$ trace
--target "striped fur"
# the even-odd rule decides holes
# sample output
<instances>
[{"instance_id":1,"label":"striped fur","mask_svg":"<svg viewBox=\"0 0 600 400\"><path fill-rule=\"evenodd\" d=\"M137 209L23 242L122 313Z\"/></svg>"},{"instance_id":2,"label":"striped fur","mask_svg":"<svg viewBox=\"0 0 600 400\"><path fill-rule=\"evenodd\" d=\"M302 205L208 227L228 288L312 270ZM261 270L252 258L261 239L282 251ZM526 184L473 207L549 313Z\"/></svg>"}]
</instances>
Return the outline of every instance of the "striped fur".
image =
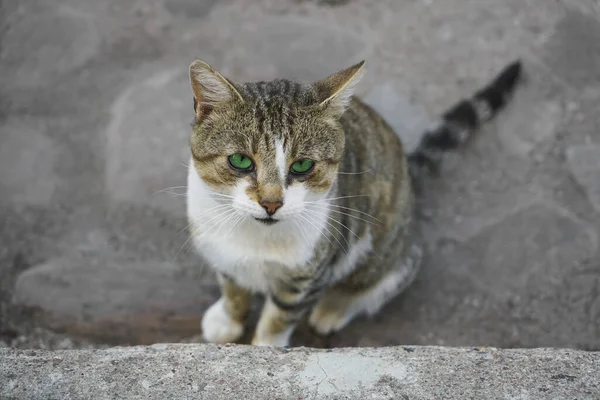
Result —
<instances>
[{"instance_id":1,"label":"striped fur","mask_svg":"<svg viewBox=\"0 0 600 400\"><path fill-rule=\"evenodd\" d=\"M406 157L401 142L386 122L370 107L351 95L364 70L362 62L312 84L303 84L286 80L238 84L221 75L204 62L196 61L189 67L196 117L190 142L191 160L188 176L187 208L192 240L197 250L217 272L223 296L203 316L202 328L205 339L212 342L233 342L242 335L254 292L264 293L267 299L252 341L255 345L287 345L296 324L306 316L316 333L327 334L340 330L359 314L373 315L390 299L408 287L418 272L422 253L417 238L415 222L414 179L420 169L437 167L444 151L455 149L464 143L480 124L492 117L505 103L519 77L520 64L512 64L498 78L467 101L463 101L444 114L444 123L426 134L415 152ZM249 156L254 167L242 172L228 163L228 156L239 153ZM315 165L304 175L294 174L291 167L295 161L310 159ZM281 206L274 212L264 206L265 202Z\"/></svg>"}]
</instances>

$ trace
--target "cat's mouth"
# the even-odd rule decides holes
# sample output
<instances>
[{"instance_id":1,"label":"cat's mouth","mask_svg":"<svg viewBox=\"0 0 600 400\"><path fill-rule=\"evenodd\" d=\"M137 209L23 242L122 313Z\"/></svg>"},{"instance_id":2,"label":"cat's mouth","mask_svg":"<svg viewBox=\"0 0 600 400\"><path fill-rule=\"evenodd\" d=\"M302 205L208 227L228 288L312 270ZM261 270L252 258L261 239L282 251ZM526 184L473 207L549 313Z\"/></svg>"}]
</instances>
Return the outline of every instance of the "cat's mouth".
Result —
<instances>
[{"instance_id":1,"label":"cat's mouth","mask_svg":"<svg viewBox=\"0 0 600 400\"><path fill-rule=\"evenodd\" d=\"M255 218L255 220L267 225L272 225L280 221L269 217L267 218Z\"/></svg>"}]
</instances>

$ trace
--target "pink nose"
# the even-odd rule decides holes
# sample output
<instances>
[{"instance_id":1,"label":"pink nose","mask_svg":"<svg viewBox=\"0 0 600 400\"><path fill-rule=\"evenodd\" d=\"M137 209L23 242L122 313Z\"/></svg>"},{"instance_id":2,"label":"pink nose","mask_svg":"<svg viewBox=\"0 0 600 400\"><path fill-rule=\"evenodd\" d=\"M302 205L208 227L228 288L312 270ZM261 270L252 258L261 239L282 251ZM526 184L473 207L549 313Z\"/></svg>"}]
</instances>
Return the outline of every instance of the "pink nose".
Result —
<instances>
[{"instance_id":1,"label":"pink nose","mask_svg":"<svg viewBox=\"0 0 600 400\"><path fill-rule=\"evenodd\" d=\"M283 201L263 201L259 204L265 209L269 216L271 216L283 205Z\"/></svg>"}]
</instances>

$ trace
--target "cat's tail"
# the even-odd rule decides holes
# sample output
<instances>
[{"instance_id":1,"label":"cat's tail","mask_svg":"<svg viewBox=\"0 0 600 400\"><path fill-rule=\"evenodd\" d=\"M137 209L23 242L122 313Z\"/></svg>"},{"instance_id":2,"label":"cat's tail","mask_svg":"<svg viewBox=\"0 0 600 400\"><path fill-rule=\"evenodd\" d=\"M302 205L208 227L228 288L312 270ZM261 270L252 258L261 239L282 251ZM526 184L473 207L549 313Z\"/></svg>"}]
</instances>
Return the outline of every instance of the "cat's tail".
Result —
<instances>
[{"instance_id":1,"label":"cat's tail","mask_svg":"<svg viewBox=\"0 0 600 400\"><path fill-rule=\"evenodd\" d=\"M442 159L443 153L459 148L471 138L480 126L494 117L506 104L521 78L522 72L522 65L520 61L516 61L505 67L489 84L478 91L469 99L460 101L443 114L441 123L436 127L426 132L415 150L408 155L409 170L414 181L424 172L437 173Z\"/></svg>"}]
</instances>

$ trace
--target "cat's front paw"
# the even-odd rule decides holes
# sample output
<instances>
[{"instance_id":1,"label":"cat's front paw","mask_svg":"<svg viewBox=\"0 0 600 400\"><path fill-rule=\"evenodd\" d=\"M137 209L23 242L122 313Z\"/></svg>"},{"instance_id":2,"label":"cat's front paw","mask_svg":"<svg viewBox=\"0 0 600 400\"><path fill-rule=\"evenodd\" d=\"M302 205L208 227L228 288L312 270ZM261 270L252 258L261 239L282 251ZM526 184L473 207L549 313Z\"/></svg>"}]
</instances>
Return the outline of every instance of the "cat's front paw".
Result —
<instances>
[{"instance_id":1,"label":"cat's front paw","mask_svg":"<svg viewBox=\"0 0 600 400\"><path fill-rule=\"evenodd\" d=\"M241 323L236 321L230 317L225 308L223 299L221 298L206 311L202 319L202 330L204 339L208 342L222 344L235 342L237 340L243 335L244 329L244 325Z\"/></svg>"},{"instance_id":2,"label":"cat's front paw","mask_svg":"<svg viewBox=\"0 0 600 400\"><path fill-rule=\"evenodd\" d=\"M309 324L319 335L326 335L334 333L340 330L346 326L354 316L353 314L342 310L333 309L317 305L313 310L309 318Z\"/></svg>"}]
</instances>

